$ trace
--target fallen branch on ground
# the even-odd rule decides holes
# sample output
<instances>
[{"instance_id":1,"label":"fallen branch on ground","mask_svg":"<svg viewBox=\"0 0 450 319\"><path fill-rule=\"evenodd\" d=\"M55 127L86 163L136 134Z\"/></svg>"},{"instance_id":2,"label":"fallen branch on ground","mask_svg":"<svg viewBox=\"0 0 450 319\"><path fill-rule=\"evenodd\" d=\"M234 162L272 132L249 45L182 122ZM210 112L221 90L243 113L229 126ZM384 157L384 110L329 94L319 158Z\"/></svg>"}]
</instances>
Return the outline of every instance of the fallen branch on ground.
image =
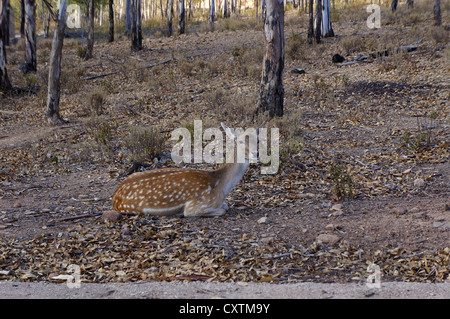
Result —
<instances>
[{"instance_id":1,"label":"fallen branch on ground","mask_svg":"<svg viewBox=\"0 0 450 319\"><path fill-rule=\"evenodd\" d=\"M103 215L104 212L94 212L92 213L84 214L73 216L61 218L54 221L55 222L71 221L80 219L85 218L97 217ZM131 212L117 212L123 216L135 216L138 214ZM50 224L47 224L47 226L52 226L51 222Z\"/></svg>"}]
</instances>

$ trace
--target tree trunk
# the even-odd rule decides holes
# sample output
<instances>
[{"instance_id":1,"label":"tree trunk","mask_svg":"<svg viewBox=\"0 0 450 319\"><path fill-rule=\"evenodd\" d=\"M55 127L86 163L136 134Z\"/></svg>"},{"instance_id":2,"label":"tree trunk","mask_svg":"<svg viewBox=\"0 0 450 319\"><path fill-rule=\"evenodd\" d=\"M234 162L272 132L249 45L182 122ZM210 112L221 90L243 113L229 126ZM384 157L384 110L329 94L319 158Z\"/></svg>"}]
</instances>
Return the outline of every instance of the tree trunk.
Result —
<instances>
[{"instance_id":1,"label":"tree trunk","mask_svg":"<svg viewBox=\"0 0 450 319\"><path fill-rule=\"evenodd\" d=\"M178 34L184 34L185 32L185 5L184 0L178 0Z\"/></svg>"},{"instance_id":2,"label":"tree trunk","mask_svg":"<svg viewBox=\"0 0 450 319\"><path fill-rule=\"evenodd\" d=\"M228 0L223 0L223 16L224 18L228 18L230 16L228 6Z\"/></svg>"},{"instance_id":3,"label":"tree trunk","mask_svg":"<svg viewBox=\"0 0 450 319\"><path fill-rule=\"evenodd\" d=\"M50 13L49 13L47 8L47 11L44 2L44 0L42 0L41 5L42 3L42 20L43 24L44 38L48 38L49 36L50 17Z\"/></svg>"},{"instance_id":4,"label":"tree trunk","mask_svg":"<svg viewBox=\"0 0 450 319\"><path fill-rule=\"evenodd\" d=\"M215 15L215 9L216 3L215 5L215 0L211 0L209 16L209 20L210 26L212 29L214 25Z\"/></svg>"},{"instance_id":5,"label":"tree trunk","mask_svg":"<svg viewBox=\"0 0 450 319\"><path fill-rule=\"evenodd\" d=\"M25 11L26 15L25 28L25 44L26 48L25 55L25 64L22 70L26 73L31 71L35 72L37 70L36 53L36 31L35 22L36 4L36 0L25 0Z\"/></svg>"},{"instance_id":6,"label":"tree trunk","mask_svg":"<svg viewBox=\"0 0 450 319\"><path fill-rule=\"evenodd\" d=\"M4 36L3 41L5 46L9 46L10 44L10 1L8 0L6 0L6 10L3 22Z\"/></svg>"},{"instance_id":7,"label":"tree trunk","mask_svg":"<svg viewBox=\"0 0 450 319\"><path fill-rule=\"evenodd\" d=\"M49 124L54 125L65 123L65 122L61 117L59 112L60 92L60 80L61 70L62 50L64 38L64 33L66 25L66 14L67 0L60 0L59 9L60 7L59 14L54 34L50 58L49 69L48 86L47 107L46 116Z\"/></svg>"},{"instance_id":8,"label":"tree trunk","mask_svg":"<svg viewBox=\"0 0 450 319\"><path fill-rule=\"evenodd\" d=\"M136 0L131 0L130 6L131 22L131 49L135 51L139 50L138 47L137 27L137 15L136 4Z\"/></svg>"},{"instance_id":9,"label":"tree trunk","mask_svg":"<svg viewBox=\"0 0 450 319\"><path fill-rule=\"evenodd\" d=\"M398 3L398 0L392 0L391 7L391 11L394 12L396 11Z\"/></svg>"},{"instance_id":10,"label":"tree trunk","mask_svg":"<svg viewBox=\"0 0 450 319\"><path fill-rule=\"evenodd\" d=\"M314 36L314 29L313 10L313 6L314 0L309 0L309 19L308 38L308 43L311 44L312 44Z\"/></svg>"},{"instance_id":11,"label":"tree trunk","mask_svg":"<svg viewBox=\"0 0 450 319\"><path fill-rule=\"evenodd\" d=\"M88 24L87 45L87 49L85 54L84 59L87 60L93 57L94 36L94 13L95 15L94 8L94 0L89 0L89 9Z\"/></svg>"},{"instance_id":12,"label":"tree trunk","mask_svg":"<svg viewBox=\"0 0 450 319\"><path fill-rule=\"evenodd\" d=\"M131 46L132 50L137 51L141 50L142 48L142 28L141 23L142 19L141 10L141 0L132 0L131 3L131 17L132 21L131 28L131 41L132 45Z\"/></svg>"},{"instance_id":13,"label":"tree trunk","mask_svg":"<svg viewBox=\"0 0 450 319\"><path fill-rule=\"evenodd\" d=\"M136 0L137 2L137 32L138 46L139 50L142 50L143 46L142 41L143 41L142 34L142 0Z\"/></svg>"},{"instance_id":14,"label":"tree trunk","mask_svg":"<svg viewBox=\"0 0 450 319\"><path fill-rule=\"evenodd\" d=\"M124 0L126 1L125 6L125 32L128 36L130 34L131 30L131 1L134 1L132 0Z\"/></svg>"},{"instance_id":15,"label":"tree trunk","mask_svg":"<svg viewBox=\"0 0 450 319\"><path fill-rule=\"evenodd\" d=\"M7 62L6 57L6 52L5 48L4 39L5 32L4 25L6 14L6 10L7 2L6 0L2 0L0 8L0 91L4 92L10 90L12 87L9 80L6 67Z\"/></svg>"},{"instance_id":16,"label":"tree trunk","mask_svg":"<svg viewBox=\"0 0 450 319\"><path fill-rule=\"evenodd\" d=\"M261 5L260 20L264 20L265 18L266 4L266 0L261 0Z\"/></svg>"},{"instance_id":17,"label":"tree trunk","mask_svg":"<svg viewBox=\"0 0 450 319\"><path fill-rule=\"evenodd\" d=\"M173 35L173 16L174 12L173 7L173 1L175 0L169 0L169 2L168 7L169 5L168 12L168 35L169 37Z\"/></svg>"},{"instance_id":18,"label":"tree trunk","mask_svg":"<svg viewBox=\"0 0 450 319\"><path fill-rule=\"evenodd\" d=\"M321 30L322 18L322 9L321 0L316 0L316 26L315 35L316 43L320 43Z\"/></svg>"},{"instance_id":19,"label":"tree trunk","mask_svg":"<svg viewBox=\"0 0 450 319\"><path fill-rule=\"evenodd\" d=\"M435 0L434 3L434 15L435 25L441 26L440 25L442 24L441 15L440 4L440 0Z\"/></svg>"},{"instance_id":20,"label":"tree trunk","mask_svg":"<svg viewBox=\"0 0 450 319\"><path fill-rule=\"evenodd\" d=\"M331 22L330 1L331 0L322 0L322 26L321 33L323 37L332 37L334 36L334 32L332 28Z\"/></svg>"},{"instance_id":21,"label":"tree trunk","mask_svg":"<svg viewBox=\"0 0 450 319\"><path fill-rule=\"evenodd\" d=\"M114 42L114 0L109 0L109 29L108 42Z\"/></svg>"},{"instance_id":22,"label":"tree trunk","mask_svg":"<svg viewBox=\"0 0 450 319\"><path fill-rule=\"evenodd\" d=\"M264 27L265 43L265 53L263 61L260 89L260 100L258 106L257 112L260 113L268 112L270 117L279 116L283 115L284 90L282 77L284 66L284 5L283 0L266 0L266 14Z\"/></svg>"},{"instance_id":23,"label":"tree trunk","mask_svg":"<svg viewBox=\"0 0 450 319\"><path fill-rule=\"evenodd\" d=\"M21 17L20 30L21 38L24 38L25 34L25 5L24 1L26 0L21 0Z\"/></svg>"},{"instance_id":24,"label":"tree trunk","mask_svg":"<svg viewBox=\"0 0 450 319\"><path fill-rule=\"evenodd\" d=\"M193 16L193 5L192 1L194 0L189 0L189 4L188 17L189 22L192 18Z\"/></svg>"}]
</instances>

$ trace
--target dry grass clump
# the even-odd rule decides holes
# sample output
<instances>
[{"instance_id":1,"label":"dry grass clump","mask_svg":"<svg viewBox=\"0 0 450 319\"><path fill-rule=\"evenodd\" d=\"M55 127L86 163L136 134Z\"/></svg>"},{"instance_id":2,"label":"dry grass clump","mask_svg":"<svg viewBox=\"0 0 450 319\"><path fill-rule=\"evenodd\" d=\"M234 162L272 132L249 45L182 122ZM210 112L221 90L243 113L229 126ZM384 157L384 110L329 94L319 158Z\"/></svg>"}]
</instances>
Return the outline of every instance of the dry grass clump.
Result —
<instances>
[{"instance_id":1,"label":"dry grass clump","mask_svg":"<svg viewBox=\"0 0 450 319\"><path fill-rule=\"evenodd\" d=\"M221 88L218 88L204 94L206 104L209 110L211 110L218 119L230 122L243 123L241 124L251 123L254 117L257 104L257 100L256 96L242 95L238 95L228 92Z\"/></svg>"},{"instance_id":2,"label":"dry grass clump","mask_svg":"<svg viewBox=\"0 0 450 319\"><path fill-rule=\"evenodd\" d=\"M177 61L178 68L181 74L186 77L196 76L200 78L217 76L219 73L219 69L217 65L202 58L188 58L184 57Z\"/></svg>"},{"instance_id":3,"label":"dry grass clump","mask_svg":"<svg viewBox=\"0 0 450 319\"><path fill-rule=\"evenodd\" d=\"M87 95L87 104L89 107L90 114L96 115L100 115L103 113L104 109L103 105L104 103L104 95L103 93L99 91L94 91L96 92L92 92Z\"/></svg>"},{"instance_id":4,"label":"dry grass clump","mask_svg":"<svg viewBox=\"0 0 450 319\"><path fill-rule=\"evenodd\" d=\"M128 136L125 139L124 144L125 148L129 151L131 161L143 162L147 162L151 161L156 157L160 155L163 151L166 143L165 137L161 134L159 129L154 126L148 127L135 126L130 127Z\"/></svg>"},{"instance_id":5,"label":"dry grass clump","mask_svg":"<svg viewBox=\"0 0 450 319\"><path fill-rule=\"evenodd\" d=\"M292 32L288 39L286 49L286 53L289 58L293 60L301 60L305 59L307 55L305 51L306 42L300 34Z\"/></svg>"},{"instance_id":6,"label":"dry grass clump","mask_svg":"<svg viewBox=\"0 0 450 319\"><path fill-rule=\"evenodd\" d=\"M449 42L449 31L442 27L436 26L434 26L430 31L431 38L437 43L440 44L444 44Z\"/></svg>"},{"instance_id":7,"label":"dry grass clump","mask_svg":"<svg viewBox=\"0 0 450 319\"><path fill-rule=\"evenodd\" d=\"M264 48L261 46L254 46L250 47L246 46L239 46L241 47L236 47L230 52L234 59L237 63L234 64L235 72L241 76L249 78L256 81L260 80L262 63L264 56Z\"/></svg>"},{"instance_id":8,"label":"dry grass clump","mask_svg":"<svg viewBox=\"0 0 450 319\"><path fill-rule=\"evenodd\" d=\"M366 49L365 44L365 42L361 40L361 37L356 35L352 35L348 37L346 37L341 39L339 43L341 48L346 55L348 55L352 53L364 51Z\"/></svg>"}]
</instances>

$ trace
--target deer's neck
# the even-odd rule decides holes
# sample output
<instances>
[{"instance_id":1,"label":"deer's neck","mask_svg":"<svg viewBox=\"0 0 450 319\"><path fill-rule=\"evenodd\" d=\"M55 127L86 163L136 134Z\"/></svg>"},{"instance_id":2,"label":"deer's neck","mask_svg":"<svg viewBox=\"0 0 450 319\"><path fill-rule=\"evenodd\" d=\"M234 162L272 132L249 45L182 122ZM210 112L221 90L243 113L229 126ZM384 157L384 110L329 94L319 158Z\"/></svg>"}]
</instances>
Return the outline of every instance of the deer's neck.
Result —
<instances>
[{"instance_id":1,"label":"deer's neck","mask_svg":"<svg viewBox=\"0 0 450 319\"><path fill-rule=\"evenodd\" d=\"M222 202L226 197L239 182L242 178L249 166L249 161L247 160L243 163L234 163L226 164L221 168L213 172L217 180L216 193L220 198Z\"/></svg>"}]
</instances>

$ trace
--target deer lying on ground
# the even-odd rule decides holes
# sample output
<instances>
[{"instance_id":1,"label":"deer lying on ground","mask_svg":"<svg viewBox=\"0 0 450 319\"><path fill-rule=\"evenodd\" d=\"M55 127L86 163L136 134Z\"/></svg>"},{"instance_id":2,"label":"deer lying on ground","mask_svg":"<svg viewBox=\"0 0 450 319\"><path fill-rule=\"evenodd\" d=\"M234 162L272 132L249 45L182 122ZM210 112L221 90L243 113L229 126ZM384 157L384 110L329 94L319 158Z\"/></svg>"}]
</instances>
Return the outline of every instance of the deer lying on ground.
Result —
<instances>
[{"instance_id":1,"label":"deer lying on ground","mask_svg":"<svg viewBox=\"0 0 450 319\"><path fill-rule=\"evenodd\" d=\"M249 166L251 160L256 160L257 152L250 152L256 149L256 145L250 145L255 142L250 138L249 144L245 146L245 160L242 164L237 162L237 151L235 146L234 163L228 163L216 170L211 171L177 168L158 169L135 173L126 178L119 186L112 198L113 208L118 211L142 213L159 216L178 214L183 213L185 217L200 216L222 216L228 208L225 202L227 196L242 178ZM240 140L232 129L221 123L222 127L229 138L233 139L235 143L245 143L245 139Z\"/></svg>"}]
</instances>

